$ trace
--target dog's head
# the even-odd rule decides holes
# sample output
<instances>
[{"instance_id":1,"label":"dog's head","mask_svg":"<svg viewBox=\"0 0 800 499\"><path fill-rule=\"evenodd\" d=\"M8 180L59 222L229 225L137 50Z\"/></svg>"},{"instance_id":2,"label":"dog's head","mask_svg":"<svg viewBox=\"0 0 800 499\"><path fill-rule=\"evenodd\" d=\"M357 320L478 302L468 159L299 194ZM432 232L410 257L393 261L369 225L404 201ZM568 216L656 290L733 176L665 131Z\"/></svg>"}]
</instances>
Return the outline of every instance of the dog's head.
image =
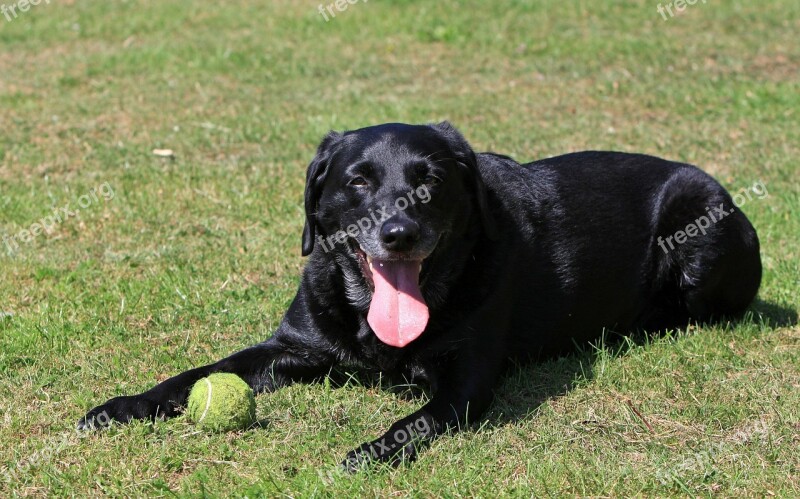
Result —
<instances>
[{"instance_id":1,"label":"dog's head","mask_svg":"<svg viewBox=\"0 0 800 499\"><path fill-rule=\"evenodd\" d=\"M434 125L386 124L343 133L332 132L325 137L308 169L305 196L306 223L303 234L302 250L304 256L316 251L328 252L343 270L349 299L357 307L369 310L367 318L372 329L383 342L396 347L406 346L424 331L429 315L423 292L426 274L431 273L431 256L458 241L471 227L478 226L491 238L495 229L487 205L486 191L477 166L475 154L459 132L446 122Z\"/></svg>"}]
</instances>

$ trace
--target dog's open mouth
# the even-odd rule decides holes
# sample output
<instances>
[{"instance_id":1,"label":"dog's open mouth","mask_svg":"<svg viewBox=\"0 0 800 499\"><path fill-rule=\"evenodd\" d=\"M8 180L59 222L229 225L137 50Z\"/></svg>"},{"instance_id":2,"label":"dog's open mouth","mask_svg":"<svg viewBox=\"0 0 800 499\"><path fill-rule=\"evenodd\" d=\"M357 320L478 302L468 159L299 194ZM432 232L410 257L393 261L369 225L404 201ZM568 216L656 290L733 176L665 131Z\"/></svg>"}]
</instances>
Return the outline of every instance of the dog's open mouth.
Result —
<instances>
[{"instance_id":1,"label":"dog's open mouth","mask_svg":"<svg viewBox=\"0 0 800 499\"><path fill-rule=\"evenodd\" d=\"M373 294L367 318L368 323L380 340L389 345L400 348L405 346L421 335L427 325L429 318L429 311L420 289L420 274L423 260L397 259L380 260L369 257L354 240L352 245L366 279L373 284Z\"/></svg>"}]
</instances>

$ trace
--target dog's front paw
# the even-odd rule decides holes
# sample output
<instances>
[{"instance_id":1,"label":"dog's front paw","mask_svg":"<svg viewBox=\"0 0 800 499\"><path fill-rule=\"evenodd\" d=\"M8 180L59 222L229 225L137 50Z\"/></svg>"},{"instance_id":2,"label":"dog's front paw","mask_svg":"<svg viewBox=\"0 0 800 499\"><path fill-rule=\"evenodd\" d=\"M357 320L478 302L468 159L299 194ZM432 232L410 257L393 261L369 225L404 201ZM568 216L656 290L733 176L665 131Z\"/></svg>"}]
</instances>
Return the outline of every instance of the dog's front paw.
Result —
<instances>
[{"instance_id":1,"label":"dog's front paw","mask_svg":"<svg viewBox=\"0 0 800 499\"><path fill-rule=\"evenodd\" d=\"M92 409L82 418L78 422L76 427L80 430L91 430L109 426L112 421L127 423L136 419L146 419L153 420L157 418L165 418L173 415L169 404L156 401L141 395L134 396L124 396L111 399L105 403Z\"/></svg>"},{"instance_id":2,"label":"dog's front paw","mask_svg":"<svg viewBox=\"0 0 800 499\"><path fill-rule=\"evenodd\" d=\"M365 443L348 453L345 460L341 463L341 467L348 472L352 473L369 466L380 463L396 466L400 465L403 461L412 461L416 459L417 455L416 445L410 444L402 445L392 438L383 437L372 442Z\"/></svg>"},{"instance_id":3,"label":"dog's front paw","mask_svg":"<svg viewBox=\"0 0 800 499\"><path fill-rule=\"evenodd\" d=\"M372 464L381 463L397 466L402 463L416 460L419 451L430 443L441 431L441 426L437 426L436 422L430 414L420 411L397 422L380 438L371 442L363 444L347 454L346 459L341 463L341 467L349 472L354 472L364 467Z\"/></svg>"}]
</instances>

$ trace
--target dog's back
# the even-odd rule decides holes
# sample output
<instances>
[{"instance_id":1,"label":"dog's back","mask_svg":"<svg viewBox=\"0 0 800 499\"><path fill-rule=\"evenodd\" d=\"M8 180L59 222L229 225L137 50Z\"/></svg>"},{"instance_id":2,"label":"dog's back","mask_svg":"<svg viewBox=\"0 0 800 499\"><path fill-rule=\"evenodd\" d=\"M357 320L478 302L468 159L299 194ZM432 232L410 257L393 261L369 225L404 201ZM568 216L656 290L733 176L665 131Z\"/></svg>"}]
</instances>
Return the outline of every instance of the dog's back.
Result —
<instances>
[{"instance_id":1,"label":"dog's back","mask_svg":"<svg viewBox=\"0 0 800 499\"><path fill-rule=\"evenodd\" d=\"M492 244L499 259L511 258L507 299L515 302L510 330L509 351L534 354L558 352L572 347L574 342L596 338L604 328L625 333L638 328L658 329L683 325L690 319L702 321L740 314L752 300L759 287L761 272L758 240L754 228L721 185L695 167L644 155L595 151L569 154L522 165L506 157L489 154L479 155L479 162L500 229L500 240ZM699 221L703 227L679 244L674 235ZM715 214L721 205L726 214Z\"/></svg>"}]
</instances>

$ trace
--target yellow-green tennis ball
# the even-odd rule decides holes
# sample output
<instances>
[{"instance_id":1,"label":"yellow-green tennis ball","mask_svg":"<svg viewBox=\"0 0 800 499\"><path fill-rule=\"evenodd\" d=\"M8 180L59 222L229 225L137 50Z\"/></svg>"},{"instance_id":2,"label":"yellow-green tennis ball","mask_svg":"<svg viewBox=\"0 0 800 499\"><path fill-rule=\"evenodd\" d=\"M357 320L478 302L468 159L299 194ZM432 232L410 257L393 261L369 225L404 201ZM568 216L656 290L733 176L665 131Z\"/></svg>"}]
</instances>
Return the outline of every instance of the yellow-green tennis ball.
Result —
<instances>
[{"instance_id":1,"label":"yellow-green tennis ball","mask_svg":"<svg viewBox=\"0 0 800 499\"><path fill-rule=\"evenodd\" d=\"M191 391L188 399L187 414L190 419L204 429L219 432L247 428L255 422L255 412L256 406L253 391L244 381L235 374L227 373L215 373L196 382Z\"/></svg>"}]
</instances>

